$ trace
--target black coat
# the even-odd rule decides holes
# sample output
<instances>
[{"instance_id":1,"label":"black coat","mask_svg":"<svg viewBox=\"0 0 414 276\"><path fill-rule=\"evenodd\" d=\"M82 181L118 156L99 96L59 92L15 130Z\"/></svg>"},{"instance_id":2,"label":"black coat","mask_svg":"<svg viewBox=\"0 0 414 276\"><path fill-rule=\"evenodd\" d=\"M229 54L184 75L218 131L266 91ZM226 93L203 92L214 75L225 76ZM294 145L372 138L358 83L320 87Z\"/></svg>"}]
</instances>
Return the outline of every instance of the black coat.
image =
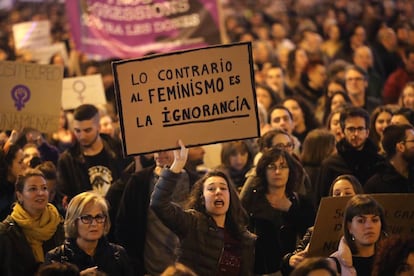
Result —
<instances>
[{"instance_id":1,"label":"black coat","mask_svg":"<svg viewBox=\"0 0 414 276\"><path fill-rule=\"evenodd\" d=\"M409 169L409 177L405 178L397 172L391 164L387 163L381 171L373 175L365 184L364 189L365 193L414 193L414 168Z\"/></svg>"},{"instance_id":2,"label":"black coat","mask_svg":"<svg viewBox=\"0 0 414 276\"><path fill-rule=\"evenodd\" d=\"M5 276L30 275L34 275L41 263L37 262L32 252L32 249L25 236L21 227L9 216L0 224L0 275ZM55 233L52 238L43 243L43 249L45 253L62 243L64 240L63 224L59 224Z\"/></svg>"},{"instance_id":3,"label":"black coat","mask_svg":"<svg viewBox=\"0 0 414 276\"><path fill-rule=\"evenodd\" d=\"M151 166L146 168L130 177L124 189L115 221L115 235L117 243L121 244L125 248L137 274L138 275L145 275L144 260L144 251L147 225L147 221L150 198L149 190L150 186L150 183L154 177L154 170L155 166Z\"/></svg>"},{"instance_id":4,"label":"black coat","mask_svg":"<svg viewBox=\"0 0 414 276\"><path fill-rule=\"evenodd\" d=\"M377 148L371 140L367 139L362 150L357 150L350 145L344 138L336 144L337 153L328 157L328 158L323 161L317 183L317 187L319 198L328 196L330 187L334 179L340 175L345 174L352 174L359 180L362 186L364 186L367 180L378 171L385 160L384 157L378 154Z\"/></svg>"},{"instance_id":5,"label":"black coat","mask_svg":"<svg viewBox=\"0 0 414 276\"><path fill-rule=\"evenodd\" d=\"M207 276L216 275L224 248L224 239L219 230L215 222L209 215L192 209L184 211L181 207L171 202L171 195L181 174L176 174L168 170L164 170L153 192L150 206L164 224L177 234L180 239L179 257L178 261L188 266L201 276ZM254 246L255 238L256 237L246 230L239 234L242 237L240 241L241 251L241 266L240 270L241 276L249 276L253 275Z\"/></svg>"},{"instance_id":6,"label":"black coat","mask_svg":"<svg viewBox=\"0 0 414 276\"><path fill-rule=\"evenodd\" d=\"M258 236L256 243L255 253L255 274L269 274L281 270L282 266L282 259L284 255L295 250L297 240L304 235L307 229L314 224L315 214L314 208L311 200L304 196L296 193L288 196L292 204L289 210L286 212L274 209L267 200L265 194L252 186L250 190L245 193L241 199L243 206L249 214L249 230Z\"/></svg>"},{"instance_id":7,"label":"black coat","mask_svg":"<svg viewBox=\"0 0 414 276\"><path fill-rule=\"evenodd\" d=\"M94 256L89 255L79 248L74 239L68 239L61 245L49 251L46 255L45 260L45 265L54 262L67 262L76 265L79 269L81 271L91 267L97 266L99 271L104 272L109 276L126 276L133 275L129 261L124 248L118 245L110 243L105 238L101 238L98 243Z\"/></svg>"}]
</instances>

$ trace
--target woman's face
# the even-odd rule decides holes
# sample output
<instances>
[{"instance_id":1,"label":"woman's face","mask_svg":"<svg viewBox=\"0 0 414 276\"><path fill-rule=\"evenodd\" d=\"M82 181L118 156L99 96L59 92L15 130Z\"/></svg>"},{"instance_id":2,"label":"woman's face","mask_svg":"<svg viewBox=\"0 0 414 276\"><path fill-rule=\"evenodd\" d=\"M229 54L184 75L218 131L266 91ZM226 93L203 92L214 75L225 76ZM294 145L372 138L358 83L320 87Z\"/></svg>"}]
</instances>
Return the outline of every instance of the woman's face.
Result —
<instances>
[{"instance_id":1,"label":"woman's face","mask_svg":"<svg viewBox=\"0 0 414 276\"><path fill-rule=\"evenodd\" d=\"M353 186L349 180L345 179L341 179L334 183L332 194L332 197L347 196L352 196L356 194L354 190Z\"/></svg>"},{"instance_id":2,"label":"woman's face","mask_svg":"<svg viewBox=\"0 0 414 276\"><path fill-rule=\"evenodd\" d=\"M335 138L337 142L343 138L344 136L340 124L340 113L338 112L336 112L332 117L330 121L329 127L332 134L333 133L335 136Z\"/></svg>"},{"instance_id":3,"label":"woman's face","mask_svg":"<svg viewBox=\"0 0 414 276\"><path fill-rule=\"evenodd\" d=\"M333 96L331 100L331 110L335 110L336 109L342 105L344 105L346 102L345 98L340 94L337 94Z\"/></svg>"},{"instance_id":4,"label":"woman's face","mask_svg":"<svg viewBox=\"0 0 414 276\"><path fill-rule=\"evenodd\" d=\"M327 89L327 95L328 97L332 97L333 94L337 91L344 91L345 93L344 87L339 84L335 82L332 82L328 84Z\"/></svg>"},{"instance_id":5,"label":"woman's face","mask_svg":"<svg viewBox=\"0 0 414 276\"><path fill-rule=\"evenodd\" d=\"M392 115L390 113L383 111L385 112L381 112L377 117L377 118L375 122L375 130L379 135L381 137L383 136L383 132L384 130L391 122Z\"/></svg>"},{"instance_id":6,"label":"woman's face","mask_svg":"<svg viewBox=\"0 0 414 276\"><path fill-rule=\"evenodd\" d=\"M17 176L22 174L25 169L27 169L27 166L24 161L24 153L22 149L19 149L16 153L15 157L12 162L10 166L9 165L8 178L9 180L14 181L17 179Z\"/></svg>"},{"instance_id":7,"label":"woman's face","mask_svg":"<svg viewBox=\"0 0 414 276\"><path fill-rule=\"evenodd\" d=\"M272 104L272 100L271 96L267 90L263 88L259 87L256 88L256 93L257 101L262 104L268 112Z\"/></svg>"},{"instance_id":8,"label":"woman's face","mask_svg":"<svg viewBox=\"0 0 414 276\"><path fill-rule=\"evenodd\" d=\"M408 86L403 90L402 95L403 100L402 101L403 106L409 108L414 109L414 89L412 86Z\"/></svg>"},{"instance_id":9,"label":"woman's face","mask_svg":"<svg viewBox=\"0 0 414 276\"><path fill-rule=\"evenodd\" d=\"M49 196L48 188L45 179L41 176L32 176L27 178L22 192L17 191L16 194L18 200L26 211L28 213L33 217L39 217L45 209L48 202Z\"/></svg>"},{"instance_id":10,"label":"woman's face","mask_svg":"<svg viewBox=\"0 0 414 276\"><path fill-rule=\"evenodd\" d=\"M105 225L106 221L106 217L102 222L102 217L104 217L104 213L100 206L92 202L86 205L79 219L76 220L78 233L78 240L87 241L87 242L96 241L100 239L104 234ZM96 220L100 220L99 222Z\"/></svg>"},{"instance_id":11,"label":"woman's face","mask_svg":"<svg viewBox=\"0 0 414 276\"><path fill-rule=\"evenodd\" d=\"M269 164L267 167L266 175L269 188L281 188L286 186L288 180L289 174L289 167L285 159L281 157L279 159L274 162Z\"/></svg>"},{"instance_id":12,"label":"woman's face","mask_svg":"<svg viewBox=\"0 0 414 276\"><path fill-rule=\"evenodd\" d=\"M229 161L231 168L232 168L237 171L241 171L247 164L248 160L248 153L246 152L235 151L237 152L231 156L230 154Z\"/></svg>"},{"instance_id":13,"label":"woman's face","mask_svg":"<svg viewBox=\"0 0 414 276\"><path fill-rule=\"evenodd\" d=\"M283 104L291 113L293 118L294 125L297 126L304 124L304 115L302 110L297 101L296 101L292 99L288 99L290 100L286 100Z\"/></svg>"},{"instance_id":14,"label":"woman's face","mask_svg":"<svg viewBox=\"0 0 414 276\"><path fill-rule=\"evenodd\" d=\"M381 231L381 221L379 215L369 214L362 214L352 218L352 221L347 223L348 230L351 235L355 238L355 243L357 248L367 247L374 246L379 239Z\"/></svg>"},{"instance_id":15,"label":"woman's face","mask_svg":"<svg viewBox=\"0 0 414 276\"><path fill-rule=\"evenodd\" d=\"M294 145L289 136L282 133L281 133L274 136L272 142L272 147L276 147L277 148L286 150L289 154L291 154L293 153Z\"/></svg>"},{"instance_id":16,"label":"woman's face","mask_svg":"<svg viewBox=\"0 0 414 276\"><path fill-rule=\"evenodd\" d=\"M308 58L306 53L305 50L301 49L299 49L296 51L295 62L295 66L298 70L303 71L306 66L308 62Z\"/></svg>"},{"instance_id":17,"label":"woman's face","mask_svg":"<svg viewBox=\"0 0 414 276\"><path fill-rule=\"evenodd\" d=\"M225 216L230 204L230 193L227 182L224 178L217 176L213 176L206 179L203 186L203 197L205 206L207 213L214 217L218 217Z\"/></svg>"},{"instance_id":18,"label":"woman's face","mask_svg":"<svg viewBox=\"0 0 414 276\"><path fill-rule=\"evenodd\" d=\"M364 45L366 38L366 34L365 29L361 26L360 26L356 28L353 35L352 34L351 41L352 45L356 48L357 47Z\"/></svg>"}]
</instances>

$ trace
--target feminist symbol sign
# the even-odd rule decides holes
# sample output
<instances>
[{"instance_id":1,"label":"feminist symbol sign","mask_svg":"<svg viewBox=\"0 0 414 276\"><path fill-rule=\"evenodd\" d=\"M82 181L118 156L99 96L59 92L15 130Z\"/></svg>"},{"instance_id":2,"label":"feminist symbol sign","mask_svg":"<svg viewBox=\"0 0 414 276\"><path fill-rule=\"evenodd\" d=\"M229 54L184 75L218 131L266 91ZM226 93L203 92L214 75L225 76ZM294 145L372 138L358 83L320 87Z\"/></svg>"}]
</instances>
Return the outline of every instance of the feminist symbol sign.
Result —
<instances>
[{"instance_id":1,"label":"feminist symbol sign","mask_svg":"<svg viewBox=\"0 0 414 276\"><path fill-rule=\"evenodd\" d=\"M78 98L81 103L83 103L84 97L82 94L84 93L86 89L86 85L83 81L79 80L75 80L77 81L74 81L72 86L74 91L74 92L78 94Z\"/></svg>"},{"instance_id":2,"label":"feminist symbol sign","mask_svg":"<svg viewBox=\"0 0 414 276\"><path fill-rule=\"evenodd\" d=\"M30 90L27 86L23 85L17 85L12 88L11 93L12 99L14 100L17 110L20 111L25 105L29 100L31 95Z\"/></svg>"}]
</instances>

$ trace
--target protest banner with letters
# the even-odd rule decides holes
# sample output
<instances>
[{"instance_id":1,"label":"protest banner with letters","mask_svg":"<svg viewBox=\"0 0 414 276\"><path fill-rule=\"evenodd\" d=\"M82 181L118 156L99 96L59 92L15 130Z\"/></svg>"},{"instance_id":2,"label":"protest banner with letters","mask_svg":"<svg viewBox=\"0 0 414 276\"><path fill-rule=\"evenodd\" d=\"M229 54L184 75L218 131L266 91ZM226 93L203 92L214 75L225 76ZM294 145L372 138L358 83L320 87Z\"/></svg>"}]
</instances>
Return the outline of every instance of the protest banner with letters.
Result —
<instances>
[{"instance_id":1,"label":"protest banner with letters","mask_svg":"<svg viewBox=\"0 0 414 276\"><path fill-rule=\"evenodd\" d=\"M66 110L76 109L75 108L82 104L86 104L103 105L107 103L105 93L102 77L99 73L94 75L82 76L81 77L65 78L63 79L62 90L62 108Z\"/></svg>"},{"instance_id":2,"label":"protest banner with letters","mask_svg":"<svg viewBox=\"0 0 414 276\"><path fill-rule=\"evenodd\" d=\"M219 12L219 4L217 0L108 0L91 0L87 1L77 0L66 0L66 7L72 36L77 49L84 53L105 59L112 58L138 58L153 52L162 53L191 48L198 48L221 43Z\"/></svg>"},{"instance_id":3,"label":"protest banner with letters","mask_svg":"<svg viewBox=\"0 0 414 276\"><path fill-rule=\"evenodd\" d=\"M58 128L58 123L61 106L61 98L63 71L62 66L46 65L41 65L30 63L25 63L6 61L0 61L0 82L2 85L2 91L0 94L0 129L3 130L21 129L25 127L31 127L46 133L55 132Z\"/></svg>"},{"instance_id":4,"label":"protest banner with letters","mask_svg":"<svg viewBox=\"0 0 414 276\"><path fill-rule=\"evenodd\" d=\"M125 155L133 155L177 148L177 139L182 139L187 146L203 145L239 139L259 137L259 123L257 113L257 106L254 85L254 78L251 43L240 43L236 44L223 45L150 56L138 59L119 61L112 63L123 144Z\"/></svg>"},{"instance_id":5,"label":"protest banner with letters","mask_svg":"<svg viewBox=\"0 0 414 276\"><path fill-rule=\"evenodd\" d=\"M342 226L345 208L346 204L350 197L324 197L321 201L315 223L314 230L310 243L308 256L328 256L337 250L339 241L343 234ZM414 204L411 203L414 201L414 194L371 194L383 207L385 211L385 218L387 225L387 234L414 234Z\"/></svg>"}]
</instances>

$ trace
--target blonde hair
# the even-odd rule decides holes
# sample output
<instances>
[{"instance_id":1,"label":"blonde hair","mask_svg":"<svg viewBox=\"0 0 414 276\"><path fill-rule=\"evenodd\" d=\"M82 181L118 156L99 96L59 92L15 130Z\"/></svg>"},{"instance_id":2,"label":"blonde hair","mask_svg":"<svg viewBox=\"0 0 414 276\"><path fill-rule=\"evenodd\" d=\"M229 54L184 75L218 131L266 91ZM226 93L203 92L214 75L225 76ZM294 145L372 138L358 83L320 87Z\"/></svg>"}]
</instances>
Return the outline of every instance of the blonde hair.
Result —
<instances>
[{"instance_id":1,"label":"blonde hair","mask_svg":"<svg viewBox=\"0 0 414 276\"><path fill-rule=\"evenodd\" d=\"M111 225L110 222L108 210L108 204L104 197L95 192L89 191L88 192L84 192L77 195L70 201L67 209L66 214L64 226L65 234L66 238L77 238L78 236L77 221L88 204L96 204L101 208L102 212L106 217L104 228L104 235L108 234Z\"/></svg>"},{"instance_id":2,"label":"blonde hair","mask_svg":"<svg viewBox=\"0 0 414 276\"><path fill-rule=\"evenodd\" d=\"M184 265L180 263L175 263L177 264L171 265L165 269L161 276L196 276L198 275L191 270L191 269Z\"/></svg>"}]
</instances>

